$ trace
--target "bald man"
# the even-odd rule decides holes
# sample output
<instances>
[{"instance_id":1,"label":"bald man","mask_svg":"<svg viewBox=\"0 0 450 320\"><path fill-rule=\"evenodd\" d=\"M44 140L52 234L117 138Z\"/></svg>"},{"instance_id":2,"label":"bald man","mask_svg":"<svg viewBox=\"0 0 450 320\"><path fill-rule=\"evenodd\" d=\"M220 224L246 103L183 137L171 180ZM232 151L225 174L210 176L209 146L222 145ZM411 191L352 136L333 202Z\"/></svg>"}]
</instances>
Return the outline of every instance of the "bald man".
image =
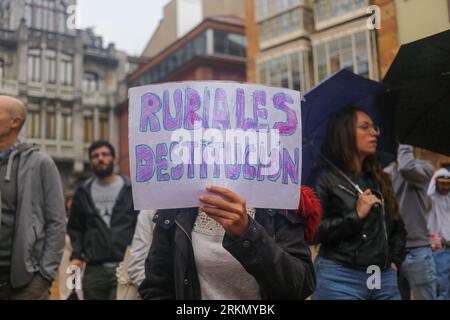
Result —
<instances>
[{"instance_id":1,"label":"bald man","mask_svg":"<svg viewBox=\"0 0 450 320\"><path fill-rule=\"evenodd\" d=\"M18 140L18 135L26 120L26 108L20 100L6 96L0 96L0 194L1 198L0 217L0 299L23 299L29 300L49 298L49 288L57 272L63 251L65 238L65 213L64 200L60 177L55 164L49 156L39 151L36 146L22 143Z\"/></svg>"}]
</instances>

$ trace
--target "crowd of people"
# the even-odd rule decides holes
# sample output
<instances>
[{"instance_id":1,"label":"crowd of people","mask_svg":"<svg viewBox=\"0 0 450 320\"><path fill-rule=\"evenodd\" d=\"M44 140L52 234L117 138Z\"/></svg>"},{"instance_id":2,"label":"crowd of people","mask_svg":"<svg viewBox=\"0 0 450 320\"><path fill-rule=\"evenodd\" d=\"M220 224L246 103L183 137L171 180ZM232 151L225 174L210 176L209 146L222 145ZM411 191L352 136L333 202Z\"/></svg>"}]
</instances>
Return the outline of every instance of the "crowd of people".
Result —
<instances>
[{"instance_id":1,"label":"crowd of people","mask_svg":"<svg viewBox=\"0 0 450 320\"><path fill-rule=\"evenodd\" d=\"M88 154L93 176L78 185L73 194L65 198L58 170L53 160L36 146L24 143L17 138L26 120L27 109L20 100L0 95L0 192L1 197L0 226L0 299L49 299L51 283L59 276L61 298L65 299L74 294L80 299L95 300L126 299L232 299L236 300L281 299L348 300L449 299L450 253L450 173L445 167L436 171L431 163L414 158L413 146L399 145L397 161L383 170L377 156L377 140L381 131L364 109L352 106L341 109L330 120L322 149L306 187L302 186L298 211L247 207L246 200L231 190L218 186L209 186L200 197L201 207L136 211L133 205L131 184L128 177L115 173L115 148L107 141L96 141L90 146ZM67 285L78 281L66 270L72 270L81 276L81 290ZM369 286L369 270L378 270L379 282ZM318 255L313 259L311 248L318 249Z\"/></svg>"}]
</instances>

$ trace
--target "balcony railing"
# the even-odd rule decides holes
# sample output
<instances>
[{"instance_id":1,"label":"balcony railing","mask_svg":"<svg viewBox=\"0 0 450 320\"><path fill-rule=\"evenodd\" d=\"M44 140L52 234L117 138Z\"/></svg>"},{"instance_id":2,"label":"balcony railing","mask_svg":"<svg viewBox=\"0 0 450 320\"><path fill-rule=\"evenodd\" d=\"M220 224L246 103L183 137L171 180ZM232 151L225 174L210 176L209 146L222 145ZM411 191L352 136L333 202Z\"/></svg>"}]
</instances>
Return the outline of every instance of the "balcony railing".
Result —
<instances>
[{"instance_id":1,"label":"balcony railing","mask_svg":"<svg viewBox=\"0 0 450 320\"><path fill-rule=\"evenodd\" d=\"M52 157L64 160L72 160L76 158L75 150L75 146L74 142L68 141L49 140L45 139L35 139L29 138L26 140L30 143L38 144L40 150L48 154Z\"/></svg>"},{"instance_id":2,"label":"balcony railing","mask_svg":"<svg viewBox=\"0 0 450 320\"><path fill-rule=\"evenodd\" d=\"M56 98L58 94L58 89L56 85L54 84L47 84L45 88L45 94L47 98Z\"/></svg>"},{"instance_id":3,"label":"balcony railing","mask_svg":"<svg viewBox=\"0 0 450 320\"><path fill-rule=\"evenodd\" d=\"M14 80L0 80L0 94L14 96L18 96L19 90L18 81Z\"/></svg>"},{"instance_id":4,"label":"balcony railing","mask_svg":"<svg viewBox=\"0 0 450 320\"><path fill-rule=\"evenodd\" d=\"M108 104L108 94L103 92L93 91L95 92L83 92L82 97L82 101L83 105L96 106L107 106Z\"/></svg>"},{"instance_id":5,"label":"balcony railing","mask_svg":"<svg viewBox=\"0 0 450 320\"><path fill-rule=\"evenodd\" d=\"M74 87L70 86L60 86L59 89L59 95L61 99L66 100L73 100L75 97L74 91Z\"/></svg>"},{"instance_id":6,"label":"balcony railing","mask_svg":"<svg viewBox=\"0 0 450 320\"><path fill-rule=\"evenodd\" d=\"M28 94L32 96L43 97L44 95L44 87L42 83L36 82L28 82Z\"/></svg>"},{"instance_id":7,"label":"balcony railing","mask_svg":"<svg viewBox=\"0 0 450 320\"><path fill-rule=\"evenodd\" d=\"M316 2L315 18L316 24L316 30L321 30L337 24L345 22L367 14L367 8L369 5L369 0L320 0Z\"/></svg>"},{"instance_id":8,"label":"balcony railing","mask_svg":"<svg viewBox=\"0 0 450 320\"><path fill-rule=\"evenodd\" d=\"M101 48L97 47L86 46L84 52L87 55L89 55L104 58L109 58L111 57L108 49Z\"/></svg>"},{"instance_id":9,"label":"balcony railing","mask_svg":"<svg viewBox=\"0 0 450 320\"><path fill-rule=\"evenodd\" d=\"M109 49L106 49L98 47L89 46L85 46L84 49L84 57L106 65L113 68L117 67L118 63L119 63L115 56L114 51L110 51Z\"/></svg>"},{"instance_id":10,"label":"balcony railing","mask_svg":"<svg viewBox=\"0 0 450 320\"><path fill-rule=\"evenodd\" d=\"M16 42L17 40L17 34L16 32L12 30L0 29L0 41L7 42Z\"/></svg>"},{"instance_id":11,"label":"balcony railing","mask_svg":"<svg viewBox=\"0 0 450 320\"><path fill-rule=\"evenodd\" d=\"M53 84L45 84L37 82L28 82L27 86L28 88L28 94L32 96L38 97L55 98L60 98L63 100L75 100L74 87L70 86L66 86Z\"/></svg>"},{"instance_id":12,"label":"balcony railing","mask_svg":"<svg viewBox=\"0 0 450 320\"><path fill-rule=\"evenodd\" d=\"M112 63L113 63L115 66L118 62L114 54L108 49L101 48L99 47L85 46L84 49L84 53L85 57L89 57L101 61Z\"/></svg>"}]
</instances>

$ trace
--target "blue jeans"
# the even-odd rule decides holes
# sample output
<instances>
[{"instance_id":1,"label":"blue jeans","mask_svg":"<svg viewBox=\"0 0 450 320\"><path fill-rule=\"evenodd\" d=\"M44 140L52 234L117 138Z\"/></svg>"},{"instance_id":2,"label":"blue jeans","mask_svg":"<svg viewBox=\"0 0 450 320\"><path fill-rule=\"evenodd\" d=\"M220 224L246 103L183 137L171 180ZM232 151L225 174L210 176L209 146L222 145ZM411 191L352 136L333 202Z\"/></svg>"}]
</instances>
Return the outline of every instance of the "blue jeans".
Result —
<instances>
[{"instance_id":1,"label":"blue jeans","mask_svg":"<svg viewBox=\"0 0 450 320\"><path fill-rule=\"evenodd\" d=\"M400 278L406 279L415 300L432 300L436 299L437 282L436 269L432 253L431 247L418 247L420 248L409 249L400 271ZM404 297L404 299L408 299L408 297Z\"/></svg>"},{"instance_id":2,"label":"blue jeans","mask_svg":"<svg viewBox=\"0 0 450 320\"><path fill-rule=\"evenodd\" d=\"M450 276L450 248L448 247L443 249L433 252L433 257L435 262L438 282L437 297L438 300L450 300L449 296L450 284L449 286Z\"/></svg>"},{"instance_id":3,"label":"blue jeans","mask_svg":"<svg viewBox=\"0 0 450 320\"><path fill-rule=\"evenodd\" d=\"M370 289L367 283L369 278L374 274L342 266L331 260L320 257L317 257L315 264L317 283L316 291L312 295L312 300L400 300L400 296L397 285L397 273L394 269L390 268L380 273L380 284L379 289Z\"/></svg>"}]
</instances>

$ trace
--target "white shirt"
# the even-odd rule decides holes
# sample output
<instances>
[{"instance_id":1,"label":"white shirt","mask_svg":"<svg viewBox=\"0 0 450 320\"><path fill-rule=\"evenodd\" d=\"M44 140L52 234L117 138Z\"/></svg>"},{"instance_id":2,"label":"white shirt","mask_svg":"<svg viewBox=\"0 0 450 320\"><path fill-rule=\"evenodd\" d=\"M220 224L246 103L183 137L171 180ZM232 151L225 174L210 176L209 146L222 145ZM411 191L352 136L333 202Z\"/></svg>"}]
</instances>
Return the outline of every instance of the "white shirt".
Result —
<instances>
[{"instance_id":1,"label":"white shirt","mask_svg":"<svg viewBox=\"0 0 450 320\"><path fill-rule=\"evenodd\" d=\"M259 286L255 278L247 272L239 262L228 251L224 249L222 243L225 232L222 226L203 212L200 211L195 222L192 233L192 241L195 259L201 290L202 300L257 300L261 299ZM248 209L248 214L254 218L255 214L255 209Z\"/></svg>"}]
</instances>

